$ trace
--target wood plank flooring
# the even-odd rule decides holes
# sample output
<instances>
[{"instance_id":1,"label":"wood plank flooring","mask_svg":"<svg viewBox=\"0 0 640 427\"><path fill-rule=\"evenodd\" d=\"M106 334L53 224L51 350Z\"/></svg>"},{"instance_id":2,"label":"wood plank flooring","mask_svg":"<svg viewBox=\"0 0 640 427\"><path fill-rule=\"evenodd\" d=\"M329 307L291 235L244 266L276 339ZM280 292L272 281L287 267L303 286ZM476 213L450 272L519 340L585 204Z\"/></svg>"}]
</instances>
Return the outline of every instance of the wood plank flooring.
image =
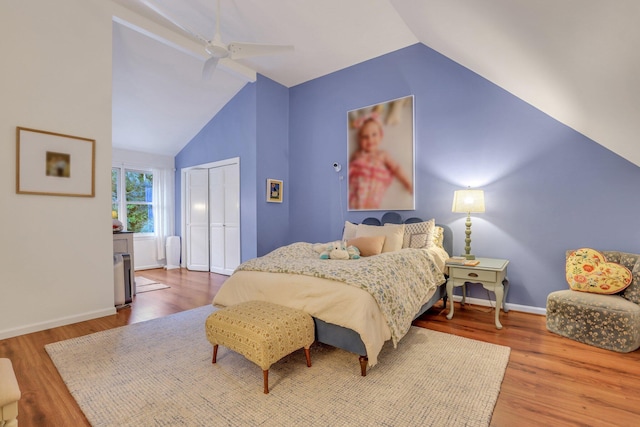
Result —
<instances>
[{"instance_id":1,"label":"wood plank flooring","mask_svg":"<svg viewBox=\"0 0 640 427\"><path fill-rule=\"evenodd\" d=\"M447 310L438 305L414 322L417 326L511 347L512 353L492 419L491 426L640 426L640 351L624 354L602 350L565 339L546 331L545 317L512 311L501 314L502 330L495 329L492 312L487 308L467 304L463 307L457 305L454 318L449 321L445 317ZM165 283L172 288L138 294L130 308L122 309L115 315L25 335L0 341L0 357L9 357L12 361L22 393L18 418L20 427L61 426L89 426L88 422L69 393L44 349L45 344L167 315L209 304L226 278L215 274L175 270L159 270L136 271L136 274ZM464 382L464 370L458 380ZM467 370L474 370L471 360ZM428 392L424 402L428 405ZM354 355L354 364L359 363Z\"/></svg>"}]
</instances>

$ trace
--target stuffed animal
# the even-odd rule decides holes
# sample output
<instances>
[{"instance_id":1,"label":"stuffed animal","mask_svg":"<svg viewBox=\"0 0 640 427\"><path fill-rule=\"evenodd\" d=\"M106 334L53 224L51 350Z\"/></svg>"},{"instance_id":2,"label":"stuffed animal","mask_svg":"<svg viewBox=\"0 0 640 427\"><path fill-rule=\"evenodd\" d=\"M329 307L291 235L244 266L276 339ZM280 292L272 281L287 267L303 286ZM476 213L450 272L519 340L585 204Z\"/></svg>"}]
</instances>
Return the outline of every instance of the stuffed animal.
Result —
<instances>
[{"instance_id":1,"label":"stuffed animal","mask_svg":"<svg viewBox=\"0 0 640 427\"><path fill-rule=\"evenodd\" d=\"M358 248L352 245L347 247L347 251L350 259L359 259L360 257L360 252Z\"/></svg>"},{"instance_id":2,"label":"stuffed animal","mask_svg":"<svg viewBox=\"0 0 640 427\"><path fill-rule=\"evenodd\" d=\"M350 256L346 248L346 244L342 241L336 241L332 243L332 248L329 254L329 259L336 259L349 260Z\"/></svg>"},{"instance_id":3,"label":"stuffed animal","mask_svg":"<svg viewBox=\"0 0 640 427\"><path fill-rule=\"evenodd\" d=\"M347 248L345 241L336 241L324 244L317 244L313 246L314 251L320 254L320 259L341 259L345 260L350 259L356 259L360 258L359 250L354 246L348 246Z\"/></svg>"},{"instance_id":4,"label":"stuffed animal","mask_svg":"<svg viewBox=\"0 0 640 427\"><path fill-rule=\"evenodd\" d=\"M319 254L320 259L329 259L329 254L332 249L333 248L332 243L318 243L313 246L313 250Z\"/></svg>"}]
</instances>

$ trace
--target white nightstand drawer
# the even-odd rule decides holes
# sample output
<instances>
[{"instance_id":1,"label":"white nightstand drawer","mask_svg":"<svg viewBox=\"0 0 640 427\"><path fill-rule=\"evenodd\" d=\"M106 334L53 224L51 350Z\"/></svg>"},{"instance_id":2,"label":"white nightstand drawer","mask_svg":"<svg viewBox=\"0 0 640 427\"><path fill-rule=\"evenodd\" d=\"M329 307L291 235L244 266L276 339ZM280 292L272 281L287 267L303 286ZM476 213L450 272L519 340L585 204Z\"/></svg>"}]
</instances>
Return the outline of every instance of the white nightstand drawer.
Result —
<instances>
[{"instance_id":1,"label":"white nightstand drawer","mask_svg":"<svg viewBox=\"0 0 640 427\"><path fill-rule=\"evenodd\" d=\"M471 282L476 281L482 281L495 282L497 279L497 271L475 270L467 268L462 268L450 267L450 273L451 277L458 279L465 279Z\"/></svg>"}]
</instances>

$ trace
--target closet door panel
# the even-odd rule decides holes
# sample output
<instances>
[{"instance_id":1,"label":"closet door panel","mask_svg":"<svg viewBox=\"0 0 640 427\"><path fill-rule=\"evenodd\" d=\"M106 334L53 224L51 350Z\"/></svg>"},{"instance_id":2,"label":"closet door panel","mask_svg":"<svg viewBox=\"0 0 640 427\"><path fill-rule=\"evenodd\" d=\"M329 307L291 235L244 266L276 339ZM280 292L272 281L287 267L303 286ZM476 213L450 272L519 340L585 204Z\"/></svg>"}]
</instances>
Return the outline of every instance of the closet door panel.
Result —
<instances>
[{"instance_id":1,"label":"closet door panel","mask_svg":"<svg viewBox=\"0 0 640 427\"><path fill-rule=\"evenodd\" d=\"M223 225L225 222L225 216L226 212L225 205L226 200L225 189L225 170L226 166L218 167L209 169L209 220L211 224Z\"/></svg>"},{"instance_id":2,"label":"closet door panel","mask_svg":"<svg viewBox=\"0 0 640 427\"><path fill-rule=\"evenodd\" d=\"M225 263L225 269L230 275L240 263L241 259L240 256L241 252L240 243L240 172L238 163L228 166L225 172L225 252L226 256Z\"/></svg>"},{"instance_id":3,"label":"closet door panel","mask_svg":"<svg viewBox=\"0 0 640 427\"><path fill-rule=\"evenodd\" d=\"M187 173L187 207L186 212L187 254L187 268L191 270L202 271L209 271L209 232L208 209L209 202L208 187L208 171L195 169Z\"/></svg>"},{"instance_id":4,"label":"closet door panel","mask_svg":"<svg viewBox=\"0 0 640 427\"><path fill-rule=\"evenodd\" d=\"M225 174L225 191L224 195L225 203L225 210L224 221L227 226L231 225L232 226L239 227L240 219L240 183L239 164L233 164L226 167Z\"/></svg>"},{"instance_id":5,"label":"closet door panel","mask_svg":"<svg viewBox=\"0 0 640 427\"><path fill-rule=\"evenodd\" d=\"M240 246L240 229L236 226L227 226L225 229L225 240L226 244L225 251L226 256L225 265L226 274L232 274L233 272L240 263L240 255L241 251Z\"/></svg>"},{"instance_id":6,"label":"closet door panel","mask_svg":"<svg viewBox=\"0 0 640 427\"><path fill-rule=\"evenodd\" d=\"M209 204L210 254L210 271L215 273L226 274L225 269L225 196L225 181L226 177L225 170L226 166L222 166L209 169Z\"/></svg>"}]
</instances>

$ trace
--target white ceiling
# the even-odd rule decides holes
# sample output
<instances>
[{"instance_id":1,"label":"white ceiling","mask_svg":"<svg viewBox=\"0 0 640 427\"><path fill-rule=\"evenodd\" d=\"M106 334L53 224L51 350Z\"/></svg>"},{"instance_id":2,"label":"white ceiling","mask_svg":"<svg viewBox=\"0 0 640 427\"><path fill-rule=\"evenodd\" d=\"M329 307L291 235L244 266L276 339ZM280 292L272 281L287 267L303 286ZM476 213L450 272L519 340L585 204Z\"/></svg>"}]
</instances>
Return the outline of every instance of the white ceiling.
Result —
<instances>
[{"instance_id":1,"label":"white ceiling","mask_svg":"<svg viewBox=\"0 0 640 427\"><path fill-rule=\"evenodd\" d=\"M221 32L224 43L235 41L295 45L295 52L237 61L284 86L290 87L407 46L421 42L479 74L555 118L640 166L640 78L640 2L635 0L349 0L221 0ZM221 64L211 81L201 80L201 70L206 54L195 38L191 38L135 0L111 0L116 4L113 43L113 146L119 148L174 156L247 83L247 76ZM183 25L210 39L215 31L215 0L151 0Z\"/></svg>"}]
</instances>

